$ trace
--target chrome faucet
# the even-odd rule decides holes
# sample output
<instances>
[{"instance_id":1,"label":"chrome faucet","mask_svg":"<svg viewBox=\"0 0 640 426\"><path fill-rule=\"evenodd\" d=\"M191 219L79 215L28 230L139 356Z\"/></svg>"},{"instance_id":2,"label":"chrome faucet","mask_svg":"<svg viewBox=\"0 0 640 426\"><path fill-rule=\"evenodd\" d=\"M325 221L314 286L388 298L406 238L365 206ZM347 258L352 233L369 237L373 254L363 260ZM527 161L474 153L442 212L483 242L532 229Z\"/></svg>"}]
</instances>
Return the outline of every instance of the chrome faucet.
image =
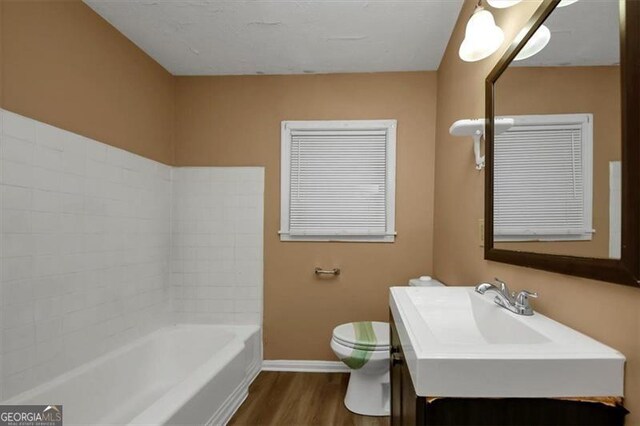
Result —
<instances>
[{"instance_id":1,"label":"chrome faucet","mask_svg":"<svg viewBox=\"0 0 640 426\"><path fill-rule=\"evenodd\" d=\"M504 308L516 314L529 316L534 314L534 312L529 302L529 297L537 298L539 294L523 290L516 294L515 292L510 292L505 282L495 278L495 280L498 285L491 283L481 283L476 286L474 290L480 294L484 294L488 291L492 291L496 293L494 300L495 303Z\"/></svg>"}]
</instances>

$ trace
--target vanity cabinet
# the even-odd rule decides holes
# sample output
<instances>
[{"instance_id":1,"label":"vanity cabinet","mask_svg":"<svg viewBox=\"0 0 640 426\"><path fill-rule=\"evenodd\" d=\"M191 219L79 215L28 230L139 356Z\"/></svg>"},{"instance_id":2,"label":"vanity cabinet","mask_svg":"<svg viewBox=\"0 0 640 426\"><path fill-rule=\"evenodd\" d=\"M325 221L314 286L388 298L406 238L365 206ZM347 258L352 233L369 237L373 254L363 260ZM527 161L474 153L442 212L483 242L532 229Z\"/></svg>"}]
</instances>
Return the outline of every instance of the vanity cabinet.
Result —
<instances>
[{"instance_id":1,"label":"vanity cabinet","mask_svg":"<svg viewBox=\"0 0 640 426\"><path fill-rule=\"evenodd\" d=\"M600 403L544 398L428 398L417 395L411 377L402 346L392 314L390 312L390 352L391 402L391 426L453 425L460 426L507 425L512 426L547 425L552 426L571 425L580 426L593 425L622 426L627 412L622 406L613 406Z\"/></svg>"},{"instance_id":2,"label":"vanity cabinet","mask_svg":"<svg viewBox=\"0 0 640 426\"><path fill-rule=\"evenodd\" d=\"M391 354L390 358L391 390L391 426L414 425L424 424L423 418L424 413L417 411L424 408L425 404L420 402L421 398L416 395L410 375L409 370L406 365L404 355L395 324L392 319L390 323L391 330L390 337L390 346Z\"/></svg>"}]
</instances>

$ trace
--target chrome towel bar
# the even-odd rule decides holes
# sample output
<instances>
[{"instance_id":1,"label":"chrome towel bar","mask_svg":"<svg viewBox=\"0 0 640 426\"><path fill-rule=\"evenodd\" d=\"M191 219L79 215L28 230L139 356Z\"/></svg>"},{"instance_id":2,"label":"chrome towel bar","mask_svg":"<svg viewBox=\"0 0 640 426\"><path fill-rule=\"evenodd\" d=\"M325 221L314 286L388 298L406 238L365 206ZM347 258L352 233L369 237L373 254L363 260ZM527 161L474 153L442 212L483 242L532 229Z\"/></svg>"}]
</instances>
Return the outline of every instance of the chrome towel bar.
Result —
<instances>
[{"instance_id":1,"label":"chrome towel bar","mask_svg":"<svg viewBox=\"0 0 640 426\"><path fill-rule=\"evenodd\" d=\"M340 271L341 272L339 268L335 268L330 270L326 270L319 267L316 267L314 271L315 275L332 275L336 276L340 275Z\"/></svg>"}]
</instances>

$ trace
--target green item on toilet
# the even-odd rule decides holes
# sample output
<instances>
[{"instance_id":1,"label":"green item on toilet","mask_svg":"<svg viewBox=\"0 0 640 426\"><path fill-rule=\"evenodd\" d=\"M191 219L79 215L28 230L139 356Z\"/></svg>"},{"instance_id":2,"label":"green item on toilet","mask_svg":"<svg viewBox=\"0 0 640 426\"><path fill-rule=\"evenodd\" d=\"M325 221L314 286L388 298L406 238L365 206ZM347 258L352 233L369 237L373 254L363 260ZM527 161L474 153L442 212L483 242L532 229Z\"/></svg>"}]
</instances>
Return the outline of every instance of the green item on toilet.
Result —
<instances>
[{"instance_id":1,"label":"green item on toilet","mask_svg":"<svg viewBox=\"0 0 640 426\"><path fill-rule=\"evenodd\" d=\"M374 348L377 341L372 322L368 321L363 322L354 322L353 325L355 333L355 346L360 347L365 346ZM352 369L360 369L367 363L371 355L371 350L354 349L350 356L342 361Z\"/></svg>"}]
</instances>

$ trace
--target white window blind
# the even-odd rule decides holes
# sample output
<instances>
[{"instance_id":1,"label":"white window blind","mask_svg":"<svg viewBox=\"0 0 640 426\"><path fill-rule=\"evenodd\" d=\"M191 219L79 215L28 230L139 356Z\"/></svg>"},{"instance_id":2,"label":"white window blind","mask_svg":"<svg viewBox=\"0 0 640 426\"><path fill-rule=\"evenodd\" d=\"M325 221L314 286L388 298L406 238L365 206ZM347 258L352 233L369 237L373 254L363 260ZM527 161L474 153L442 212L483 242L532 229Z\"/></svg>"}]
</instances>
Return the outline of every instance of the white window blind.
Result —
<instances>
[{"instance_id":1,"label":"white window blind","mask_svg":"<svg viewBox=\"0 0 640 426\"><path fill-rule=\"evenodd\" d=\"M283 122L282 137L282 195L281 240L307 240L394 241L395 159L395 120L379 121L331 121Z\"/></svg>"},{"instance_id":2,"label":"white window blind","mask_svg":"<svg viewBox=\"0 0 640 426\"><path fill-rule=\"evenodd\" d=\"M592 114L571 114L562 115L513 116L515 123L513 127L495 137L494 152L494 234L496 241L577 240L591 240L592 233Z\"/></svg>"}]
</instances>

